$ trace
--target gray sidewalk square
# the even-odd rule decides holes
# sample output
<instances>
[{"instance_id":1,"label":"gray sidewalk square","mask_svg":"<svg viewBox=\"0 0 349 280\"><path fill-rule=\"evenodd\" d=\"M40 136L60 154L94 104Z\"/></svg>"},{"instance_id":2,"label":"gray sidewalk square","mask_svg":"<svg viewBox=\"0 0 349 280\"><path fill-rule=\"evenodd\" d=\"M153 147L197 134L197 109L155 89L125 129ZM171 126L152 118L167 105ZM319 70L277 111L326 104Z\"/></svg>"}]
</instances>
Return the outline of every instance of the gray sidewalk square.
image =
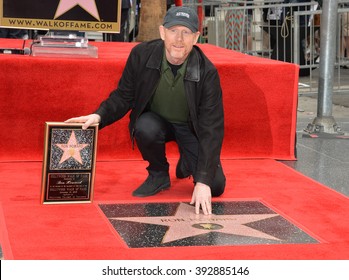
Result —
<instances>
[{"instance_id":1,"label":"gray sidewalk square","mask_svg":"<svg viewBox=\"0 0 349 280\"><path fill-rule=\"evenodd\" d=\"M304 94L300 93L298 101L297 128L297 161L284 161L284 163L305 175L349 197L349 139L337 139L315 138L303 137L308 134L304 130L317 116L317 111L318 105L317 94ZM332 93L333 97L332 114L336 122L344 133L349 135L349 92ZM349 70L345 70L342 75L346 85L349 85ZM300 77L300 82L303 80Z\"/></svg>"}]
</instances>

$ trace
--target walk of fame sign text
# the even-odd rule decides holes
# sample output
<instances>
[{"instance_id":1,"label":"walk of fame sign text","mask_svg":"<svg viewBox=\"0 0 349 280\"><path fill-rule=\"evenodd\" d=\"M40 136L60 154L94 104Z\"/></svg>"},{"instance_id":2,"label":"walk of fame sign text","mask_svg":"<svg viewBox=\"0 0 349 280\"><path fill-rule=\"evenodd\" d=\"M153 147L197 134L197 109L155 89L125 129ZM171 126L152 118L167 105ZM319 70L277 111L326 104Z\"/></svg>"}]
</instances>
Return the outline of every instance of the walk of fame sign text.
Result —
<instances>
[{"instance_id":1,"label":"walk of fame sign text","mask_svg":"<svg viewBox=\"0 0 349 280\"><path fill-rule=\"evenodd\" d=\"M15 28L23 28L51 30L86 31L92 31L117 33L120 32L121 0L110 0L106 1L96 0L10 0L0 0L0 25Z\"/></svg>"}]
</instances>

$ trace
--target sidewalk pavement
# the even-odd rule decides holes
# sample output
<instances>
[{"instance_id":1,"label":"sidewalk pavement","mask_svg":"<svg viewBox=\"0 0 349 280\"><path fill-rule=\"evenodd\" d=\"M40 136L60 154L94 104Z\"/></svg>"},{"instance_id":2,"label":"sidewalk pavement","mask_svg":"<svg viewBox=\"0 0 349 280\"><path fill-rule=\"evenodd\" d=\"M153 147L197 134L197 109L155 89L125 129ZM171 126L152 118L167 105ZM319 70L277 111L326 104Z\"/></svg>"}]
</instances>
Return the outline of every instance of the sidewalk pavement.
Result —
<instances>
[{"instance_id":1,"label":"sidewalk pavement","mask_svg":"<svg viewBox=\"0 0 349 280\"><path fill-rule=\"evenodd\" d=\"M297 161L283 161L283 163L291 167L305 175L349 197L349 139L309 138L304 131L308 124L313 122L317 115L318 101L315 95L309 96L300 94L298 102L297 123ZM341 94L342 95L335 94L333 99L332 114L336 122L341 128L342 132L349 135L349 92L347 95Z\"/></svg>"},{"instance_id":2,"label":"sidewalk pavement","mask_svg":"<svg viewBox=\"0 0 349 280\"><path fill-rule=\"evenodd\" d=\"M317 96L313 95L312 96L306 95L299 95L298 102L298 113L297 115L298 119L314 119L317 115L318 103ZM340 118L340 119L345 118L349 118L349 93L345 94L334 94L333 97L332 114L335 119Z\"/></svg>"}]
</instances>

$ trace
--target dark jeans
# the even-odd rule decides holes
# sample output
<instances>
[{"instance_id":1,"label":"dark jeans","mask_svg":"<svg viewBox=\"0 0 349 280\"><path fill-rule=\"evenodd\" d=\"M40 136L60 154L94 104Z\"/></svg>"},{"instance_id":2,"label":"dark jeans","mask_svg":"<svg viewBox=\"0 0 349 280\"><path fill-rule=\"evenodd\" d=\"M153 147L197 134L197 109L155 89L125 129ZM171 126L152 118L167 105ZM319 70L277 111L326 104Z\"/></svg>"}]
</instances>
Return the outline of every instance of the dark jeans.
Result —
<instances>
[{"instance_id":1,"label":"dark jeans","mask_svg":"<svg viewBox=\"0 0 349 280\"><path fill-rule=\"evenodd\" d=\"M187 124L176 124L168 122L158 115L151 112L146 112L140 116L135 125L135 133L134 135L139 149L142 155L143 159L149 162L147 169L149 172L154 171L158 172L161 171L168 172L169 168L169 164L166 157L166 143L170 141L174 141L177 143L182 159L186 162L186 167L192 175L196 169L198 157L199 144L197 139ZM220 196L224 191L226 181L221 164L218 165L213 183L211 187L212 196Z\"/></svg>"}]
</instances>

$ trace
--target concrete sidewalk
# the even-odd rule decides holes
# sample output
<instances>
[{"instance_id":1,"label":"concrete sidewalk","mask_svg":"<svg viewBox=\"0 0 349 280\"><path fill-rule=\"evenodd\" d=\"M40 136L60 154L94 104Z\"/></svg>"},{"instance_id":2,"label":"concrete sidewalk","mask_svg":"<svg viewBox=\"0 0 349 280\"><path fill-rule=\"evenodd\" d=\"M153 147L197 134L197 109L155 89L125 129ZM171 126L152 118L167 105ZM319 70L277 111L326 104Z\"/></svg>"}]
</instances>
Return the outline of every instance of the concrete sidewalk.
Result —
<instances>
[{"instance_id":1,"label":"concrete sidewalk","mask_svg":"<svg viewBox=\"0 0 349 280\"><path fill-rule=\"evenodd\" d=\"M305 175L349 197L349 139L308 138L304 130L308 124L313 122L317 115L317 111L318 105L317 96L308 94L304 95L300 94L298 101L297 126L297 161L284 161L283 163L291 167ZM337 123L341 128L342 132L349 135L349 92L346 94L333 94L333 98L332 115Z\"/></svg>"},{"instance_id":2,"label":"concrete sidewalk","mask_svg":"<svg viewBox=\"0 0 349 280\"><path fill-rule=\"evenodd\" d=\"M311 119L316 117L317 115L318 103L317 96L313 95L299 95L298 102L298 112L297 117L303 119ZM332 114L334 118L349 118L349 93L347 94L334 94L333 99Z\"/></svg>"}]
</instances>

